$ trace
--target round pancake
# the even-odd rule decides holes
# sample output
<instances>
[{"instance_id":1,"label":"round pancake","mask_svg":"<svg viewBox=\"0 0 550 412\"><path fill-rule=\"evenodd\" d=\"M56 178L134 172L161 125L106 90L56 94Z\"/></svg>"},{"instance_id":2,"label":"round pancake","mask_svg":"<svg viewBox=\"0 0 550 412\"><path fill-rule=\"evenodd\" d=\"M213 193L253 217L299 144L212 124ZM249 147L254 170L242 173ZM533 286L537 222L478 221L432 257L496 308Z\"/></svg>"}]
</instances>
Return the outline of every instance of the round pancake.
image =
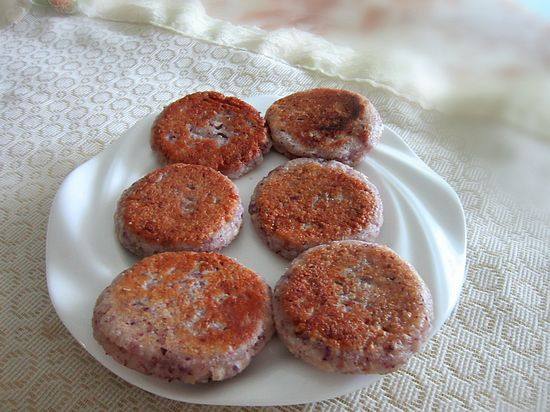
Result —
<instances>
[{"instance_id":1,"label":"round pancake","mask_svg":"<svg viewBox=\"0 0 550 412\"><path fill-rule=\"evenodd\" d=\"M123 193L119 201L115 215L115 225L117 236L122 245L131 252L139 256L145 256L160 252L185 250L202 251L212 251L221 249L230 243L237 235L241 226L243 209L237 188L227 177L212 169L204 166L181 164L174 164L153 171L135 183Z\"/></svg>"},{"instance_id":2,"label":"round pancake","mask_svg":"<svg viewBox=\"0 0 550 412\"><path fill-rule=\"evenodd\" d=\"M152 129L151 147L164 163L179 163L198 164L210 167L219 171L231 178L236 178L248 172L261 162L271 146L264 120L253 107L239 99L211 91L190 94L168 105L158 117Z\"/></svg>"},{"instance_id":3,"label":"round pancake","mask_svg":"<svg viewBox=\"0 0 550 412\"><path fill-rule=\"evenodd\" d=\"M169 252L151 256L140 261L117 277L99 296L93 314L93 325L94 337L113 358L124 365L140 372L171 380L176 379L188 383L197 383L230 378L246 368L252 357L260 351L271 337L274 331L272 318L270 289L257 274L225 256L213 253Z\"/></svg>"},{"instance_id":4,"label":"round pancake","mask_svg":"<svg viewBox=\"0 0 550 412\"><path fill-rule=\"evenodd\" d=\"M275 149L290 158L301 157L310 157L336 160L351 165L355 164L379 142L383 128L380 116L370 101L360 94L344 90L323 88L319 88L292 94L277 101L269 108L266 114L266 120Z\"/></svg>"},{"instance_id":5,"label":"round pancake","mask_svg":"<svg viewBox=\"0 0 550 412\"><path fill-rule=\"evenodd\" d=\"M413 267L386 246L357 241L339 241L309 249L294 260L284 276L279 281L275 289L273 305L275 322L279 337L295 356L323 370L347 373L388 373L403 365L422 345L428 338L432 322L432 299L428 289Z\"/></svg>"},{"instance_id":6,"label":"round pancake","mask_svg":"<svg viewBox=\"0 0 550 412\"><path fill-rule=\"evenodd\" d=\"M377 236L383 221L382 214L382 203L377 189L363 174L339 162L310 159L295 159L275 169L257 185L248 208L253 223L264 240L271 249L285 258L291 259L310 247L336 240L350 239L371 240Z\"/></svg>"}]
</instances>

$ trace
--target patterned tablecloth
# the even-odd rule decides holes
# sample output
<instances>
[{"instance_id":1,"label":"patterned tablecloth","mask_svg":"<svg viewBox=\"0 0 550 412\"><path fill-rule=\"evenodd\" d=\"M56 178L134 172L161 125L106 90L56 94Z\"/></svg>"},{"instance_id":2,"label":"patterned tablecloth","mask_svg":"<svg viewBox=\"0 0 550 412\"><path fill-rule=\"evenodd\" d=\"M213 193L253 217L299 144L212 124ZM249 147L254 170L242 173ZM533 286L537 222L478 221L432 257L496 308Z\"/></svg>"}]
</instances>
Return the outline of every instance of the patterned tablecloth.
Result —
<instances>
[{"instance_id":1,"label":"patterned tablecloth","mask_svg":"<svg viewBox=\"0 0 550 412\"><path fill-rule=\"evenodd\" d=\"M458 192L466 212L468 228L467 278L460 304L450 320L421 353L402 370L384 378L372 387L306 408L426 410L515 408L525 410L543 410L548 407L550 371L549 334L548 264L550 227L548 210L521 207L495 188L493 172L468 151L473 150L440 125L436 114L368 85L342 82L254 54L206 43L152 27L92 20L75 16L61 16L37 7L20 22L0 31L0 244L0 306L0 408L4 410L138 409L159 411L201 408L159 398L126 383L95 362L72 338L56 316L47 293L44 258L47 220L52 199L63 178L74 168L97 153L143 116L159 110L165 103L194 90L214 89L239 96L259 94L285 94L296 90L320 86L348 88L365 94L375 103L388 126L403 136L418 154Z\"/></svg>"}]
</instances>

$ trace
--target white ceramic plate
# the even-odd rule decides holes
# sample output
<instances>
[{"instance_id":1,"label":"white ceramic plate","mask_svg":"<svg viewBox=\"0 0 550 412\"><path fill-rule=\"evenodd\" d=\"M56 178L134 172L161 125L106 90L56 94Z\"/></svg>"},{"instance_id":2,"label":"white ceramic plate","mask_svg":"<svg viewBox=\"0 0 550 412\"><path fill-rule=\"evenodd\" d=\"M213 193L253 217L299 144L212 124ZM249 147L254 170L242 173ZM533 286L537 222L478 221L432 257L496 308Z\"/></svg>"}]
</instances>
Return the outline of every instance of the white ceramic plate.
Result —
<instances>
[{"instance_id":1,"label":"white ceramic plate","mask_svg":"<svg viewBox=\"0 0 550 412\"><path fill-rule=\"evenodd\" d=\"M243 373L228 381L193 386L177 382L169 382L141 374L119 364L106 354L92 337L91 317L96 298L118 273L132 265L137 260L120 246L114 235L113 218L116 203L122 191L133 182L158 166L149 145L150 129L155 116L150 116L140 121L101 153L74 170L63 182L53 203L48 225L46 260L48 287L52 303L65 326L84 348L103 365L125 380L145 390L167 398L194 403L236 405L277 405L303 403L322 400L348 393L364 387L380 379L377 375L345 375L322 372L296 359L274 338ZM378 242L388 245L413 264L426 282L433 296L435 315L435 332L440 329L457 302L464 277L465 253L465 224L463 210L456 194L447 183L424 164L398 135L385 128L380 145L357 166L380 190L384 208L384 223ZM288 262L269 251L253 230L249 217L245 212L244 225L238 238L222 252L261 274L272 287L285 270ZM246 209L254 186L271 170L287 160L273 150L258 168L236 181ZM263 113L277 97L271 96L259 96L246 99Z\"/></svg>"}]
</instances>

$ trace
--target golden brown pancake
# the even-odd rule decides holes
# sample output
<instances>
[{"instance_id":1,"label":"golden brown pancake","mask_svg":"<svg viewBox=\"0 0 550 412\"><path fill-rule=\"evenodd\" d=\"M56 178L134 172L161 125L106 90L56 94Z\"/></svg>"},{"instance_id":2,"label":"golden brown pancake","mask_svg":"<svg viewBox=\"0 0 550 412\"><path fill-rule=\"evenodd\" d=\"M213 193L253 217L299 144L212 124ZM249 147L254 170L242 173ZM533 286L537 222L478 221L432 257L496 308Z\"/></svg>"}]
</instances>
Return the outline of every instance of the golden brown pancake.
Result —
<instances>
[{"instance_id":1,"label":"golden brown pancake","mask_svg":"<svg viewBox=\"0 0 550 412\"><path fill-rule=\"evenodd\" d=\"M115 216L116 232L122 245L136 255L143 256L165 251L191 250L198 251L212 251L220 249L230 243L238 233L242 222L242 207L237 188L227 177L212 169L204 166L183 164L174 164L153 171L135 183L123 193L119 201Z\"/></svg>"},{"instance_id":2,"label":"golden brown pancake","mask_svg":"<svg viewBox=\"0 0 550 412\"><path fill-rule=\"evenodd\" d=\"M336 160L352 165L356 163L379 142L383 127L382 122L378 113L370 101L360 94L349 91L336 89L320 88L292 94L277 101L269 108L266 114L266 120L275 149L290 158L301 157L309 157Z\"/></svg>"},{"instance_id":3,"label":"golden brown pancake","mask_svg":"<svg viewBox=\"0 0 550 412\"><path fill-rule=\"evenodd\" d=\"M254 192L249 207L249 211L253 223L270 248L284 257L292 258L310 247L336 240L349 239L368 240L377 237L382 223L382 204L376 187L361 173L339 162L308 159L295 159L275 169L259 183Z\"/></svg>"},{"instance_id":4,"label":"golden brown pancake","mask_svg":"<svg viewBox=\"0 0 550 412\"><path fill-rule=\"evenodd\" d=\"M158 117L152 129L151 147L163 162L197 164L211 167L232 178L238 177L252 169L263 160L263 155L270 150L271 143L268 137L264 119L260 115L252 106L237 98L225 96L220 93L209 91L190 94L168 105Z\"/></svg>"},{"instance_id":5,"label":"golden brown pancake","mask_svg":"<svg viewBox=\"0 0 550 412\"><path fill-rule=\"evenodd\" d=\"M421 346L428 338L433 316L431 296L426 286L413 267L386 246L358 241L338 241L310 249L294 260L286 273L277 284L274 297L274 314L278 334L290 351L298 357L324 370L351 373L386 373L394 370L405 363Z\"/></svg>"},{"instance_id":6,"label":"golden brown pancake","mask_svg":"<svg viewBox=\"0 0 550 412\"><path fill-rule=\"evenodd\" d=\"M100 295L95 306L93 320L94 336L107 352L122 364L143 373L169 379L177 379L190 383L227 379L242 371L248 364L253 356L262 349L273 333L270 289L257 274L225 256L213 253L170 252L154 255L144 259L122 273Z\"/></svg>"}]
</instances>

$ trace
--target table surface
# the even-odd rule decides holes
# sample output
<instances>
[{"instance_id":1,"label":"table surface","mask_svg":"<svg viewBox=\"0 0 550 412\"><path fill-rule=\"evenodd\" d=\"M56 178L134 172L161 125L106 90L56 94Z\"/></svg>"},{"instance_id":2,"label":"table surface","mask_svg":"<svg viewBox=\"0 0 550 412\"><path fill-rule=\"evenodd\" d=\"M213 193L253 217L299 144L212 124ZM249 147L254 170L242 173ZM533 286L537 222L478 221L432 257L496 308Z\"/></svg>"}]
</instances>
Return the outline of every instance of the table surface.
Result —
<instances>
[{"instance_id":1,"label":"table surface","mask_svg":"<svg viewBox=\"0 0 550 412\"><path fill-rule=\"evenodd\" d=\"M2 219L0 266L3 276L0 285L0 370L0 398L5 409L108 409L179 410L183 406L132 387L95 362L70 336L57 317L48 298L44 269L45 236L49 209L58 185L72 169L96 154L139 119L158 110L168 102L190 91L212 89L239 96L262 94L284 95L296 90L321 86L351 89L367 95L378 108L387 126L403 136L419 156L454 187L464 205L468 227L467 279L458 309L439 334L402 370L361 391L308 407L324 408L417 410L518 408L524 410L546 409L549 394L548 303L547 287L550 225L546 211L517 206L513 199L497 190L491 170L470 152L474 149L438 123L437 115L381 89L358 83L340 81L312 71L302 70L256 54L203 42L153 27L92 20L77 16L60 16L45 8L35 8L17 24L0 30L0 60L0 215ZM187 409L200 409L199 405L187 405Z\"/></svg>"}]
</instances>

